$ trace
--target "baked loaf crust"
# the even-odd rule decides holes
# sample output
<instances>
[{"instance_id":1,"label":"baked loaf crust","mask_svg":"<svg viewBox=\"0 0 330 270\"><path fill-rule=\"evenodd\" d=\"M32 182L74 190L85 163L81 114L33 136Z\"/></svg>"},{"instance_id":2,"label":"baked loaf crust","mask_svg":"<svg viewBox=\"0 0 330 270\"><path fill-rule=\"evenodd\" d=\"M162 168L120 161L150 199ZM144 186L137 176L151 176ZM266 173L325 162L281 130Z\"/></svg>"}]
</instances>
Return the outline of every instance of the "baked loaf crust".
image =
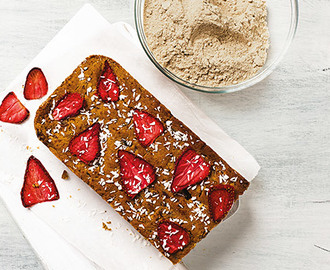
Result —
<instances>
[{"instance_id":1,"label":"baked loaf crust","mask_svg":"<svg viewBox=\"0 0 330 270\"><path fill-rule=\"evenodd\" d=\"M105 56L93 55L84 60L73 72L38 109L35 119L35 127L38 138L73 172L86 183L106 201L141 234L174 263L178 263L186 254L218 224L211 217L208 201L208 193L213 186L221 184L230 185L235 191L235 200L248 188L249 182L233 169L195 134L177 118L150 93L139 84L126 70L113 60ZM155 181L141 191L133 199L129 197L123 188L118 157L118 150L126 150L142 158L154 167L156 177ZM192 149L202 156L210 166L210 172L207 178L201 182L188 187L182 192L172 193L171 186L177 160L187 148ZM69 146L71 140L96 122L100 123L100 152L97 158L90 164L83 163L77 156L70 153ZM149 147L143 147L136 138L132 115L135 108L153 115L159 119L164 127L164 131ZM157 236L157 230L159 223L165 220L174 222L186 230L190 236L190 242L183 249L171 254L167 253L162 247ZM120 91L119 101L106 103L99 97L97 90L98 80L107 61L116 76ZM79 93L85 100L84 106L77 115L59 121L53 120L52 113L56 105L68 93Z\"/></svg>"}]
</instances>

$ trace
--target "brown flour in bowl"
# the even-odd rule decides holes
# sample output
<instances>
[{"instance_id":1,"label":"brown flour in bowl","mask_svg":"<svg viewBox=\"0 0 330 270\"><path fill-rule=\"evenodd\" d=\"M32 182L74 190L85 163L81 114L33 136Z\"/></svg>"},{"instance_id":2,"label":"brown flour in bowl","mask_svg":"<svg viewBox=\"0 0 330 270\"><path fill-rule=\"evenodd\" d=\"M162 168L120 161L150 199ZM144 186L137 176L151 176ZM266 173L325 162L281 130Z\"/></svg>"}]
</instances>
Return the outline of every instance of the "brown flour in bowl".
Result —
<instances>
[{"instance_id":1,"label":"brown flour in bowl","mask_svg":"<svg viewBox=\"0 0 330 270\"><path fill-rule=\"evenodd\" d=\"M144 10L144 29L149 47L157 61L175 75L189 82L205 86L218 87L236 84L254 76L266 61L269 44L269 35L267 25L267 13L265 0L146 0Z\"/></svg>"}]
</instances>

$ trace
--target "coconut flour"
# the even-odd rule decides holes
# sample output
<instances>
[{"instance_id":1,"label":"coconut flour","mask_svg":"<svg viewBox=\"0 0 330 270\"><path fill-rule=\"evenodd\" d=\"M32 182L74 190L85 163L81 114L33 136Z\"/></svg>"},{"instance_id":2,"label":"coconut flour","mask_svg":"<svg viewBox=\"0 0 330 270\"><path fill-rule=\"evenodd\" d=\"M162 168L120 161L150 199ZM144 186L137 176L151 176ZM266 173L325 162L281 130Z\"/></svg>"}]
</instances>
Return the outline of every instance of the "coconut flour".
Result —
<instances>
[{"instance_id":1,"label":"coconut flour","mask_svg":"<svg viewBox=\"0 0 330 270\"><path fill-rule=\"evenodd\" d=\"M177 76L192 83L208 86L223 86L236 84L252 77L265 64L269 42L269 35L267 25L267 13L265 0L146 0L144 10L144 29L148 45L158 62Z\"/></svg>"}]
</instances>

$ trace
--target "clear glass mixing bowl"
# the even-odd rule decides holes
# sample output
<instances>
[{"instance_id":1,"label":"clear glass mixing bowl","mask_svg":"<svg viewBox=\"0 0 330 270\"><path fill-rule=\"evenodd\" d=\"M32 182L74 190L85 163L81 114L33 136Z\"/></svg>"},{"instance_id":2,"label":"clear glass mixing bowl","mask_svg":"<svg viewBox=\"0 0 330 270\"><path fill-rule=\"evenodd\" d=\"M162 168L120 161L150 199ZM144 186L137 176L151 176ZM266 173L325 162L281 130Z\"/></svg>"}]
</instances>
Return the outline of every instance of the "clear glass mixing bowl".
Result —
<instances>
[{"instance_id":1,"label":"clear glass mixing bowl","mask_svg":"<svg viewBox=\"0 0 330 270\"><path fill-rule=\"evenodd\" d=\"M135 23L139 39L146 54L158 69L169 78L181 85L197 91L215 93L228 93L244 89L253 85L259 82L268 76L276 67L289 47L294 37L298 22L298 0L267 0L268 20L268 24L270 35L270 47L268 51L268 57L265 64L256 75L249 79L234 85L219 87L211 87L195 84L182 79L160 65L153 55L148 46L143 27L143 17L145 0L135 0L134 13L135 11Z\"/></svg>"}]
</instances>

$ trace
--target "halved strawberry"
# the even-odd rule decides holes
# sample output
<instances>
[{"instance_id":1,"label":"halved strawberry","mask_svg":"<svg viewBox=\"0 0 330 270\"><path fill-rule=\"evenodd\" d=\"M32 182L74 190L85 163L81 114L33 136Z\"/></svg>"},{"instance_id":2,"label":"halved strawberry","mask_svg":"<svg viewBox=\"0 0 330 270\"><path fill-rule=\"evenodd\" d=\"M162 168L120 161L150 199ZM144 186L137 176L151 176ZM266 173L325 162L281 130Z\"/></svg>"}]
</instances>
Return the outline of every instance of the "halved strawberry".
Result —
<instances>
[{"instance_id":1,"label":"halved strawberry","mask_svg":"<svg viewBox=\"0 0 330 270\"><path fill-rule=\"evenodd\" d=\"M41 69L36 67L32 69L31 69L27 76L24 89L24 95L25 99L30 100L38 99L41 98L47 94L48 90L48 84L46 79Z\"/></svg>"},{"instance_id":2,"label":"halved strawberry","mask_svg":"<svg viewBox=\"0 0 330 270\"><path fill-rule=\"evenodd\" d=\"M14 92L10 92L3 100L0 106L0 120L4 122L13 123L17 124L22 122L29 116L29 112L26 108L19 100Z\"/></svg>"},{"instance_id":3,"label":"halved strawberry","mask_svg":"<svg viewBox=\"0 0 330 270\"><path fill-rule=\"evenodd\" d=\"M154 117L150 114L146 112L135 109L134 111L133 118L135 128L136 136L141 145L145 147L149 146L164 130L163 124L156 118Z\"/></svg>"},{"instance_id":4,"label":"halved strawberry","mask_svg":"<svg viewBox=\"0 0 330 270\"><path fill-rule=\"evenodd\" d=\"M210 165L205 161L201 155L197 154L194 150L190 148L184 152L180 157L176 165L173 181L171 187L172 192L177 192L182 190L189 186L190 186L199 182L206 178L209 174L210 170Z\"/></svg>"},{"instance_id":5,"label":"halved strawberry","mask_svg":"<svg viewBox=\"0 0 330 270\"><path fill-rule=\"evenodd\" d=\"M183 228L177 224L173 222L169 221L164 221L159 224L157 232L157 235L160 241L161 245L165 252L172 254L178 251L183 249L186 245L188 245L190 241L190 237L188 232Z\"/></svg>"},{"instance_id":6,"label":"halved strawberry","mask_svg":"<svg viewBox=\"0 0 330 270\"><path fill-rule=\"evenodd\" d=\"M118 155L120 162L120 172L122 180L122 183L126 192L129 197L133 198L142 190L152 183L155 179L155 174L153 166L143 159L129 152L123 150L119 150Z\"/></svg>"},{"instance_id":7,"label":"halved strawberry","mask_svg":"<svg viewBox=\"0 0 330 270\"><path fill-rule=\"evenodd\" d=\"M69 149L72 154L78 156L79 159L85 163L88 164L94 160L98 155L100 151L99 132L100 134L100 124L98 123L94 123L94 124L81 133L77 136L72 139L69 144Z\"/></svg>"},{"instance_id":8,"label":"halved strawberry","mask_svg":"<svg viewBox=\"0 0 330 270\"><path fill-rule=\"evenodd\" d=\"M209 206L210 212L214 221L216 222L220 222L227 214L231 208L233 204L235 197L235 192L233 188L229 185L218 185L213 187L212 187L209 194Z\"/></svg>"},{"instance_id":9,"label":"halved strawberry","mask_svg":"<svg viewBox=\"0 0 330 270\"><path fill-rule=\"evenodd\" d=\"M62 120L70 116L73 116L77 114L82 107L84 102L84 100L82 96L78 93L68 93L61 99L54 109L52 115L55 120Z\"/></svg>"},{"instance_id":10,"label":"halved strawberry","mask_svg":"<svg viewBox=\"0 0 330 270\"><path fill-rule=\"evenodd\" d=\"M98 81L97 90L98 88L98 93L101 98L104 102L117 101L118 101L119 97L119 88L116 76L113 72L109 65L107 61L105 61L104 68L100 77Z\"/></svg>"},{"instance_id":11,"label":"halved strawberry","mask_svg":"<svg viewBox=\"0 0 330 270\"><path fill-rule=\"evenodd\" d=\"M42 164L38 159L31 155L28 160L26 169L24 177L24 181L23 186L21 192L21 197L22 203L24 207L29 207L35 204L48 201L53 201L59 199L59 194L56 186L54 181L49 174Z\"/></svg>"}]
</instances>

